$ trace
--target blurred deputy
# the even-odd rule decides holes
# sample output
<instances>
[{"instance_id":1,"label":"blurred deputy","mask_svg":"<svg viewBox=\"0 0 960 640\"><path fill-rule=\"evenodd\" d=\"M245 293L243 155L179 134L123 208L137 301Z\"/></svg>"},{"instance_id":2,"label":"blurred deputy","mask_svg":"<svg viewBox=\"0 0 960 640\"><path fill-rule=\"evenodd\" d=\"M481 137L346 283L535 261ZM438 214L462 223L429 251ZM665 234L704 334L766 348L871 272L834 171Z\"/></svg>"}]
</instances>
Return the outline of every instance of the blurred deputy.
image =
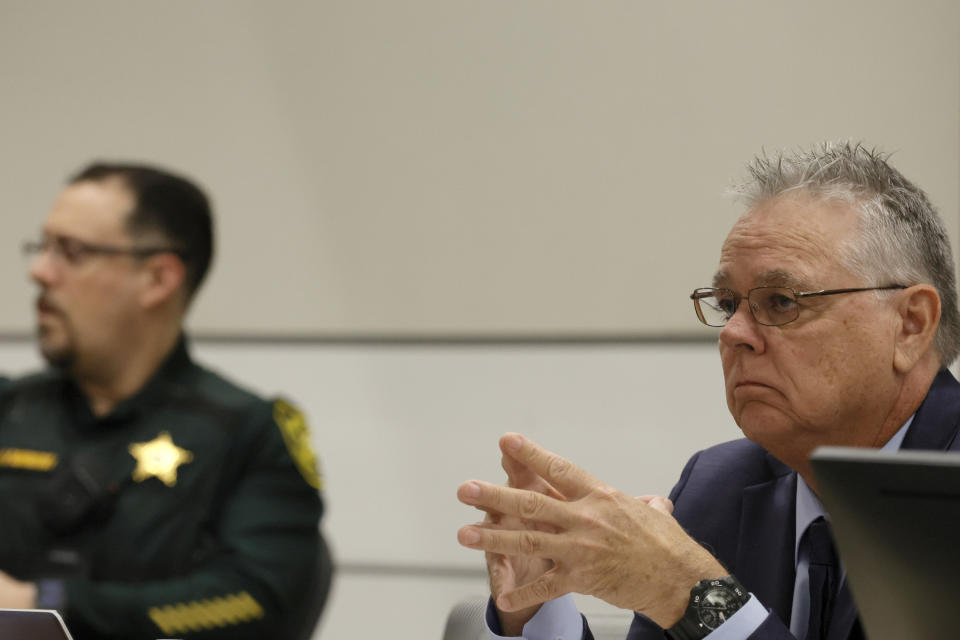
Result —
<instances>
[{"instance_id":1,"label":"blurred deputy","mask_svg":"<svg viewBox=\"0 0 960 640\"><path fill-rule=\"evenodd\" d=\"M73 177L47 216L39 239L23 246L30 259L29 275L37 286L36 323L39 348L51 368L38 374L0 383L0 607L60 609L76 638L299 638L310 626L327 584L329 561L317 526L322 513L320 480L302 415L285 401L265 401L193 362L183 330L183 318L211 263L213 240L211 211L205 194L187 179L151 167L121 164L94 164Z\"/></svg>"},{"instance_id":2,"label":"blurred deputy","mask_svg":"<svg viewBox=\"0 0 960 640\"><path fill-rule=\"evenodd\" d=\"M960 329L953 259L943 225L924 193L888 164L886 156L853 144L826 144L808 152L754 160L743 193L748 206L723 243L712 286L693 291L693 307L702 323L717 327L728 407L746 438L699 451L686 466L669 498L628 496L516 433L500 440L508 487L473 480L459 487L458 499L490 513L485 522L460 529L459 543L486 552L493 597L487 620L492 637L520 635L530 640L593 637L566 593L591 594L635 613L629 640L768 639L846 640L863 638L856 608L837 561L808 455L819 445L959 450L960 385L947 370L960 350Z\"/></svg>"}]
</instances>

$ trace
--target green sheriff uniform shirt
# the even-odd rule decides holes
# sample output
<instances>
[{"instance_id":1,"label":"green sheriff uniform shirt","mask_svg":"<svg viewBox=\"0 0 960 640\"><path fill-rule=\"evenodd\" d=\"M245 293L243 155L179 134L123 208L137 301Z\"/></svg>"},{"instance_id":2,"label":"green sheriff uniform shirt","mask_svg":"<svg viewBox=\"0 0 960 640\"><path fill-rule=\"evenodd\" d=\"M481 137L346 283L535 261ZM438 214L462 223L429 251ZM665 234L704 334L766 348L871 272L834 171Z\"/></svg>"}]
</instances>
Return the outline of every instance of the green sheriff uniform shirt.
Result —
<instances>
[{"instance_id":1,"label":"green sheriff uniform shirt","mask_svg":"<svg viewBox=\"0 0 960 640\"><path fill-rule=\"evenodd\" d=\"M319 476L302 415L283 401L267 402L192 362L183 339L144 388L105 417L94 417L86 400L67 375L54 371L0 383L0 568L17 578L64 586L66 623L77 640L171 638L207 639L290 638L294 621L313 603L306 602L321 546L318 525L322 511Z\"/></svg>"}]
</instances>

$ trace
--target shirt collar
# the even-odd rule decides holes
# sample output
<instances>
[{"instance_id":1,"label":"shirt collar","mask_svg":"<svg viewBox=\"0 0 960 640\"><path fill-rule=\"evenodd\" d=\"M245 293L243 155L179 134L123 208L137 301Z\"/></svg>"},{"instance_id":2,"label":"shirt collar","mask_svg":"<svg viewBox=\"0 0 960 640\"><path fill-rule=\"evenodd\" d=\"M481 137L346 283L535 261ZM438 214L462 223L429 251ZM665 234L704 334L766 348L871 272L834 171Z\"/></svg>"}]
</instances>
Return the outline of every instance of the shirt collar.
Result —
<instances>
[{"instance_id":1,"label":"shirt collar","mask_svg":"<svg viewBox=\"0 0 960 640\"><path fill-rule=\"evenodd\" d=\"M820 517L829 518L820 500L798 473L797 479L795 521L795 565L798 557L800 540L810 524ZM904 424L888 441L880 450L887 451L898 451L916 414L912 414Z\"/></svg>"},{"instance_id":2,"label":"shirt collar","mask_svg":"<svg viewBox=\"0 0 960 640\"><path fill-rule=\"evenodd\" d=\"M901 447L907 432L916 414L915 412L906 422L888 441L881 449L883 451L898 451Z\"/></svg>"},{"instance_id":3,"label":"shirt collar","mask_svg":"<svg viewBox=\"0 0 960 640\"><path fill-rule=\"evenodd\" d=\"M151 400L164 389L170 379L175 379L184 367L190 366L192 362L189 353L186 337L181 335L174 347L143 387L132 395L120 401L108 415L96 417L91 411L88 400L75 383L68 378L66 391L73 406L74 417L80 427L92 428L123 423L137 416L141 410L150 406Z\"/></svg>"}]
</instances>

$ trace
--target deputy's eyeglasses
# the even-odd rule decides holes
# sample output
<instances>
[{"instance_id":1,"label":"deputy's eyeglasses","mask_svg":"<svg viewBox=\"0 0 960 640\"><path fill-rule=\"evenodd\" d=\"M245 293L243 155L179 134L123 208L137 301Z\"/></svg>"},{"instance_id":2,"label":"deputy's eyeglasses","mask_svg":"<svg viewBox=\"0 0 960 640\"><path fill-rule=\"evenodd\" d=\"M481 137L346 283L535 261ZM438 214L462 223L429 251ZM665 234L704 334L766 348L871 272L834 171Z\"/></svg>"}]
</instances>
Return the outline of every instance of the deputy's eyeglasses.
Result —
<instances>
[{"instance_id":1,"label":"deputy's eyeglasses","mask_svg":"<svg viewBox=\"0 0 960 640\"><path fill-rule=\"evenodd\" d=\"M22 245L22 251L25 257L29 258L47 251L67 264L73 266L81 263L91 256L131 256L137 258L144 258L163 253L173 253L183 257L184 252L173 247L154 247L150 246L136 247L124 247L92 243L68 236L60 235L48 235L37 241L25 241Z\"/></svg>"},{"instance_id":2,"label":"deputy's eyeglasses","mask_svg":"<svg viewBox=\"0 0 960 640\"><path fill-rule=\"evenodd\" d=\"M798 300L802 298L867 291L905 289L906 285L889 285L877 287L848 288L807 292L798 292L790 288L782 287L757 287L749 290L745 296L726 288L698 288L691 295L698 318L703 324L713 327L724 327L736 312L744 297L748 303L748 307L755 320L760 324L770 326L780 326L798 319L800 307Z\"/></svg>"}]
</instances>

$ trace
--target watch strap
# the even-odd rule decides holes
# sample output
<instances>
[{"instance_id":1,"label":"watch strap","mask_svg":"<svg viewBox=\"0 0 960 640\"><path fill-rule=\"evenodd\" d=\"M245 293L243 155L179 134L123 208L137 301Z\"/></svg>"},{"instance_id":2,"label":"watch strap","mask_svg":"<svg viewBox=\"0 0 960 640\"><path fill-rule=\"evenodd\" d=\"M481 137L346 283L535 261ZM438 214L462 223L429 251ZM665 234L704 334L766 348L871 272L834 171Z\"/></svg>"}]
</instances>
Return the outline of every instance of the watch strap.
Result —
<instances>
[{"instance_id":1,"label":"watch strap","mask_svg":"<svg viewBox=\"0 0 960 640\"><path fill-rule=\"evenodd\" d=\"M702 640L714 630L700 623L700 613L695 603L699 601L699 597L716 588L722 587L740 595L738 602L732 611L736 611L743 607L749 599L749 594L734 576L730 575L717 579L707 579L699 581L691 590L687 608L679 621L672 627L665 630L667 637L673 640Z\"/></svg>"},{"instance_id":2,"label":"watch strap","mask_svg":"<svg viewBox=\"0 0 960 640\"><path fill-rule=\"evenodd\" d=\"M700 640L710 633L710 630L700 626L698 623L688 618L686 614L670 629L665 630L666 636L672 640Z\"/></svg>"}]
</instances>

